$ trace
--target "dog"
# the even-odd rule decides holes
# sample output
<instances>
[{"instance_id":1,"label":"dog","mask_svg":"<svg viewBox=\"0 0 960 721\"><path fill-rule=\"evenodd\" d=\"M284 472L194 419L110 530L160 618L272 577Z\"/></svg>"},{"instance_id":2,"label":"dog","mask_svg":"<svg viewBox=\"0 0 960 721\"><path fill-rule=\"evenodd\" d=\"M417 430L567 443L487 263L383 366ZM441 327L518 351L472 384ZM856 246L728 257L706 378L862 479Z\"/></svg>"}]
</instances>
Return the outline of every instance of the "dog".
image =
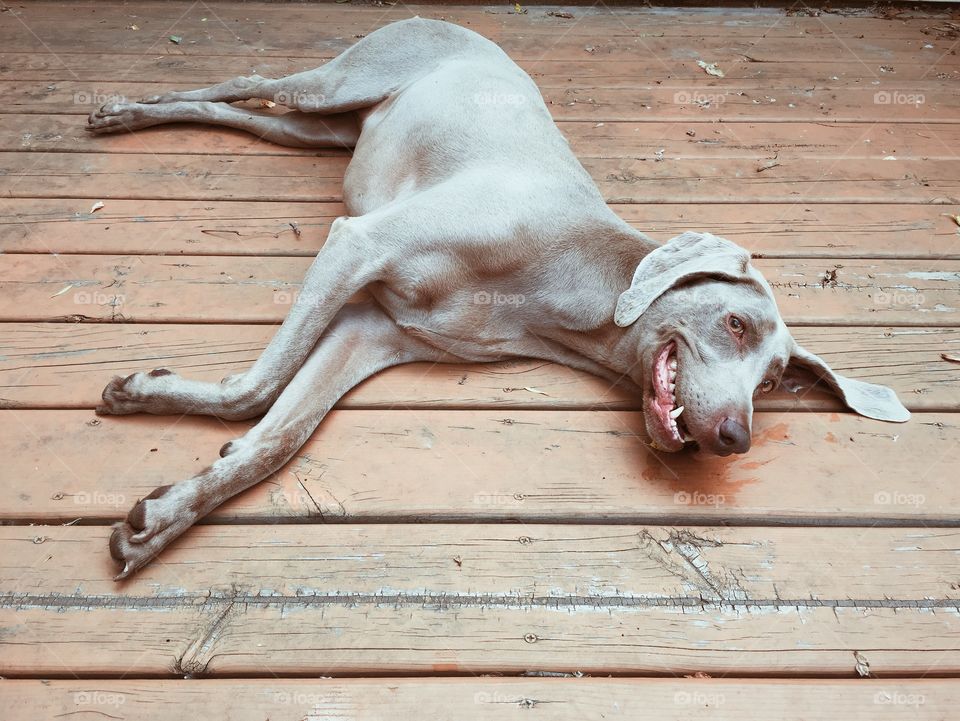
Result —
<instances>
[{"instance_id":1,"label":"dog","mask_svg":"<svg viewBox=\"0 0 960 721\"><path fill-rule=\"evenodd\" d=\"M185 379L164 368L113 379L104 389L99 414L208 414L231 420L264 416L248 433L222 446L220 459L191 479L158 488L138 502L112 533L109 551L122 567L117 579L127 578L212 509L278 470L294 455L341 396L364 379L388 367L411 362L485 362L525 356L563 364L630 386L641 400L651 447L672 453L691 443L720 456L749 450L754 399L782 385L792 390L820 379L851 409L873 419L902 422L910 416L891 389L840 376L794 341L779 315L772 291L743 248L706 232L686 232L660 245L613 214L557 128L533 81L495 43L453 23L413 18L377 30L322 67L283 78L241 77L204 89L168 93L133 103L111 103L91 113L87 127L97 135L181 121L241 128L273 142L296 147L349 147L354 152L343 182L347 215L332 222L328 239L306 274L303 288L272 341L248 371L216 384ZM290 108L282 115L255 112L230 103L261 98ZM501 296L523 298L523 303L481 303L476 299ZM356 292L366 289L370 302L348 302Z\"/></svg>"}]
</instances>

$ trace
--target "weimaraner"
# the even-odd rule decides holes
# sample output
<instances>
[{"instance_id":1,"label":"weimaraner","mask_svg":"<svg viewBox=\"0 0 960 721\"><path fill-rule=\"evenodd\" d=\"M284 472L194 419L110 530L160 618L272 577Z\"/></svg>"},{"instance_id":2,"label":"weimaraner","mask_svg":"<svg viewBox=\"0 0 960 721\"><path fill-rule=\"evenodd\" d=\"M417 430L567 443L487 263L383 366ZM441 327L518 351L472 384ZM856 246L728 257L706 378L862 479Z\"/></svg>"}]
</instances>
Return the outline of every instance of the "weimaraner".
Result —
<instances>
[{"instance_id":1,"label":"weimaraner","mask_svg":"<svg viewBox=\"0 0 960 721\"><path fill-rule=\"evenodd\" d=\"M660 246L613 213L553 122L534 82L494 43L469 30L445 22L413 18L379 29L322 67L277 80L242 76L214 86L101 107L88 118L91 132L108 133L174 122L199 122L239 128L289 147L354 147L342 190L348 215L338 218L306 275L303 288L271 343L249 370L217 384L184 379L164 368L111 380L97 413L211 414L229 420L265 415L247 434L224 445L215 464L177 485L160 487L138 502L113 532L109 548L126 578L219 504L275 472L293 456L340 397L364 379L385 368L409 362L483 362L526 356L565 364L632 387L641 398L651 447L676 452L690 442L720 456L749 450L754 399L783 384L794 389L803 377L819 376L851 409L871 418L901 422L910 417L891 389L836 375L820 358L796 345L780 317L771 290L741 247L708 233L686 232ZM229 103L257 98L271 100L292 110L279 116L237 108ZM347 303L360 289L367 289L374 302Z\"/></svg>"}]
</instances>

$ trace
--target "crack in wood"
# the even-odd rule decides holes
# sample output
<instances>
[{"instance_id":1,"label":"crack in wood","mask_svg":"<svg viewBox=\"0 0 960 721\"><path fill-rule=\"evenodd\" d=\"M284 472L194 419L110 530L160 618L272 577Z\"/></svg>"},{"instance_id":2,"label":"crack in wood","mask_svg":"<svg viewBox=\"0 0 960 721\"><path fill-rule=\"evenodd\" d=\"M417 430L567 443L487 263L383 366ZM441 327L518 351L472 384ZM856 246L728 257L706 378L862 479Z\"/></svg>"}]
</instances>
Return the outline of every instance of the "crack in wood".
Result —
<instances>
[{"instance_id":1,"label":"crack in wood","mask_svg":"<svg viewBox=\"0 0 960 721\"><path fill-rule=\"evenodd\" d=\"M473 608L490 608L541 609L562 611L579 610L609 611L618 609L667 608L765 609L818 608L949 610L960 610L960 598L925 599L741 598L705 598L701 596L644 596L620 594L547 596L503 593L398 592L384 593L338 592L327 594L295 595L254 595L250 594L187 596L69 596L53 594L42 595L11 593L0 594L0 608L18 610L90 610L109 609L155 611L215 608L221 612L204 638L208 638L222 626L229 612L243 606L318 608L337 606L383 606L432 608L438 610Z\"/></svg>"}]
</instances>

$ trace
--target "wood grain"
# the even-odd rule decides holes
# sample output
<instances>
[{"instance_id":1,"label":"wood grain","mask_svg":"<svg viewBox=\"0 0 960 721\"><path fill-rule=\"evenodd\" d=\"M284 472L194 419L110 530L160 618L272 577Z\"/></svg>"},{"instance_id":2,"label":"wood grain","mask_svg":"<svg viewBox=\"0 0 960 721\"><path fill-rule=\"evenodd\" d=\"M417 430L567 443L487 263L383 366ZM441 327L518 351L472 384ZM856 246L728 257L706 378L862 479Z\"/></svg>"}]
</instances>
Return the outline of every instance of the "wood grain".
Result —
<instances>
[{"instance_id":1,"label":"wood grain","mask_svg":"<svg viewBox=\"0 0 960 721\"><path fill-rule=\"evenodd\" d=\"M759 78L713 80L698 70L698 75L667 81L641 81L631 86L597 87L591 84L539 85L545 101L555 120L692 122L726 120L780 122L841 122L845 123L890 122L949 124L955 122L960 101L952 88L957 74L948 73L953 82L929 79L888 81L875 85L856 78L845 83L831 82L820 88L805 82L775 81ZM0 89L6 100L0 113L17 114L31 113L85 115L107 102L135 102L145 96L164 92L172 83L144 83L124 79L108 83L67 80L51 83L47 81L0 81Z\"/></svg>"},{"instance_id":2,"label":"wood grain","mask_svg":"<svg viewBox=\"0 0 960 721\"><path fill-rule=\"evenodd\" d=\"M275 334L274 326L223 324L185 325L165 324L114 324L0 323L0 408L93 408L100 403L100 391L113 376L165 366L187 377L215 382L249 368ZM519 360L486 365L454 364L412 364L383 371L350 392L339 404L341 408L361 408L592 409L639 410L639 400L629 392L582 372L535 360ZM960 330L951 328L797 327L792 332L801 344L822 356L837 372L894 388L911 410L960 411L960 372L940 354L960 352ZM805 393L801 404L793 394L778 393L758 399L758 409L782 411L798 409L839 411L842 407L832 394L815 390Z\"/></svg>"},{"instance_id":3,"label":"wood grain","mask_svg":"<svg viewBox=\"0 0 960 721\"><path fill-rule=\"evenodd\" d=\"M685 202L690 203L790 202L907 203L958 204L960 189L953 160L910 160L855 159L843 162L802 158L757 172L762 161L735 158L665 159L660 163L654 158L582 158L582 162L609 203ZM342 178L349 158L325 156L291 156L277 157L70 153L43 153L26 156L18 152L0 152L0 173L11 178L6 197L178 200L198 204L216 200L264 200L326 202L342 200Z\"/></svg>"},{"instance_id":4,"label":"wood grain","mask_svg":"<svg viewBox=\"0 0 960 721\"><path fill-rule=\"evenodd\" d=\"M671 523L830 524L925 523L955 525L960 506L955 470L960 454L955 441L959 422L955 414L916 414L908 425L885 424L848 414L759 412L754 419L753 447L748 455L722 458L700 454L654 454L646 449L643 416L630 411L408 410L335 410L283 470L216 510L210 517L218 522L313 522L355 520L453 520L466 523L514 518L585 523L606 521ZM245 433L253 423L228 423L199 416L96 418L91 411L55 411L0 411L5 433L0 440L5 475L16 481L0 486L0 517L20 521L101 521L122 518L133 504L153 489L192 476L209 464L224 443ZM92 457L91 449L108 449Z\"/></svg>"},{"instance_id":5,"label":"wood grain","mask_svg":"<svg viewBox=\"0 0 960 721\"><path fill-rule=\"evenodd\" d=\"M225 55L204 55L161 46L149 54L127 54L60 51L54 56L43 52L0 52L0 81L75 81L93 84L90 89L109 93L109 82L163 83L186 87L211 85L233 76L255 73L265 77L279 77L321 66L333 56L327 52L310 57L311 47L300 48L284 56L253 55L238 48L224 48ZM669 60L642 53L613 62L586 51L563 59L516 58L516 62L543 87L632 87L655 80L713 82L696 63L700 48L711 41L701 35L677 36L674 23L655 30L663 37L675 37ZM894 76L873 65L844 62L843 58L783 58L770 54L758 62L747 55L735 53L721 63L727 78L739 80L764 80L782 85L835 86L853 83L955 80L960 71L944 44L938 54L934 45L920 63L897 62ZM772 22L762 32L770 39L792 32L795 36L828 35L833 30L824 26L810 26L802 32L792 22ZM598 36L598 29L582 21L541 27L532 24L523 32L548 33L562 31L571 36ZM702 31L718 19L674 14L673 18L681 27L692 20ZM906 33L908 25L902 22L896 24L884 23L874 26L873 33ZM613 20L600 31L610 37L630 32ZM914 27L910 37L923 38L923 31L940 24L929 19ZM343 22L334 18L323 25L329 33ZM645 26L656 18L646 17L642 34L651 35L652 26ZM436 7L423 6L424 16L436 14ZM722 32L737 33L736 24L728 23ZM481 32L487 32L473 20L468 26ZM533 8L533 12L551 12L548 8Z\"/></svg>"},{"instance_id":6,"label":"wood grain","mask_svg":"<svg viewBox=\"0 0 960 721\"><path fill-rule=\"evenodd\" d=\"M164 558L121 586L111 581L106 528L62 527L0 528L1 563L0 622L6 627L1 672L213 675L239 673L341 673L452 671L467 673L549 670L591 673L811 673L856 677L857 659L875 674L957 671L960 659L952 638L960 629L960 599L944 577L956 567L956 530L915 529L691 529L580 525L575 528L521 525L488 526L362 527L204 526L168 550ZM823 558L844 549L825 575ZM919 573L904 572L916 562L924 565Z\"/></svg>"},{"instance_id":7,"label":"wood grain","mask_svg":"<svg viewBox=\"0 0 960 721\"><path fill-rule=\"evenodd\" d=\"M66 320L231 323L243 322L280 323L286 315L312 259L304 257L255 258L246 256L68 255L0 255L0 321ZM897 260L757 259L754 264L772 286L782 315L788 323L820 325L893 325L927 327L953 326L960 317L960 262L949 260Z\"/></svg>"},{"instance_id":8,"label":"wood grain","mask_svg":"<svg viewBox=\"0 0 960 721\"><path fill-rule=\"evenodd\" d=\"M76 198L60 199L0 200L0 250L6 253L36 253L234 255L314 256L322 245L333 219L346 213L341 203L288 203L213 201L200 203L156 200L140 201L112 200L94 213L89 213L94 201ZM960 260L960 236L947 208L932 206L853 204L713 204L706 207L680 203L659 203L640 205L615 205L612 210L631 224L662 242L691 228L708 229L751 250L755 255L771 258L926 258L936 260Z\"/></svg>"},{"instance_id":9,"label":"wood grain","mask_svg":"<svg viewBox=\"0 0 960 721\"><path fill-rule=\"evenodd\" d=\"M618 158L654 160L658 153L669 159L737 158L755 160L759 169L775 161L781 164L800 158L856 160L903 159L952 159L955 145L960 141L960 125L911 123L838 123L826 124L796 123L720 122L694 120L681 124L656 121L599 123L587 121L561 121L558 126L579 158ZM133 133L99 136L87 132L86 116L46 114L0 115L0 152L37 151L154 154L345 156L346 150L334 148L289 148L264 141L251 134L227 128L184 124L157 126Z\"/></svg>"},{"instance_id":10,"label":"wood grain","mask_svg":"<svg viewBox=\"0 0 960 721\"><path fill-rule=\"evenodd\" d=\"M261 721L265 718L325 718L347 721L401 717L462 720L515 719L523 710L546 709L552 719L563 721L600 721L628 714L665 721L689 721L693 714L718 721L740 721L776 718L786 721L803 721L809 712L829 721L885 721L904 718L907 712L913 721L940 721L950 717L959 701L956 682L949 679L774 680L770 679L628 679L606 678L528 679L483 677L479 678L338 679L150 680L8 680L0 685L0 702L21 721L42 721L82 711L141 721L160 721L181 715L185 707L202 718L224 717L236 721Z\"/></svg>"}]
</instances>

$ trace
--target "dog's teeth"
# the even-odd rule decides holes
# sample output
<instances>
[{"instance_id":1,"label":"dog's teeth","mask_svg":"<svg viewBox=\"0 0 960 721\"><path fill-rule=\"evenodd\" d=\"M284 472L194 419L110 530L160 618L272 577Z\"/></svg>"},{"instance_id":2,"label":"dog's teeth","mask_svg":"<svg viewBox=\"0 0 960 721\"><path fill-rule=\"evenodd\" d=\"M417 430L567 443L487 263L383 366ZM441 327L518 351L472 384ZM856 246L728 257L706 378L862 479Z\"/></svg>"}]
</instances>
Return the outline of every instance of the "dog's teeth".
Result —
<instances>
[{"instance_id":1,"label":"dog's teeth","mask_svg":"<svg viewBox=\"0 0 960 721\"><path fill-rule=\"evenodd\" d=\"M670 419L676 419L681 415L684 410L684 406L680 406L669 412Z\"/></svg>"},{"instance_id":2,"label":"dog's teeth","mask_svg":"<svg viewBox=\"0 0 960 721\"><path fill-rule=\"evenodd\" d=\"M677 367L677 362L675 357L671 357L669 361L668 366L669 370L676 371Z\"/></svg>"},{"instance_id":3,"label":"dog's teeth","mask_svg":"<svg viewBox=\"0 0 960 721\"><path fill-rule=\"evenodd\" d=\"M670 370L668 374L669 380L672 381L670 382L675 381L677 374L675 370Z\"/></svg>"},{"instance_id":4,"label":"dog's teeth","mask_svg":"<svg viewBox=\"0 0 960 721\"><path fill-rule=\"evenodd\" d=\"M672 382L670 383L669 384L669 389L672 394L675 391L676 385L676 384Z\"/></svg>"}]
</instances>

